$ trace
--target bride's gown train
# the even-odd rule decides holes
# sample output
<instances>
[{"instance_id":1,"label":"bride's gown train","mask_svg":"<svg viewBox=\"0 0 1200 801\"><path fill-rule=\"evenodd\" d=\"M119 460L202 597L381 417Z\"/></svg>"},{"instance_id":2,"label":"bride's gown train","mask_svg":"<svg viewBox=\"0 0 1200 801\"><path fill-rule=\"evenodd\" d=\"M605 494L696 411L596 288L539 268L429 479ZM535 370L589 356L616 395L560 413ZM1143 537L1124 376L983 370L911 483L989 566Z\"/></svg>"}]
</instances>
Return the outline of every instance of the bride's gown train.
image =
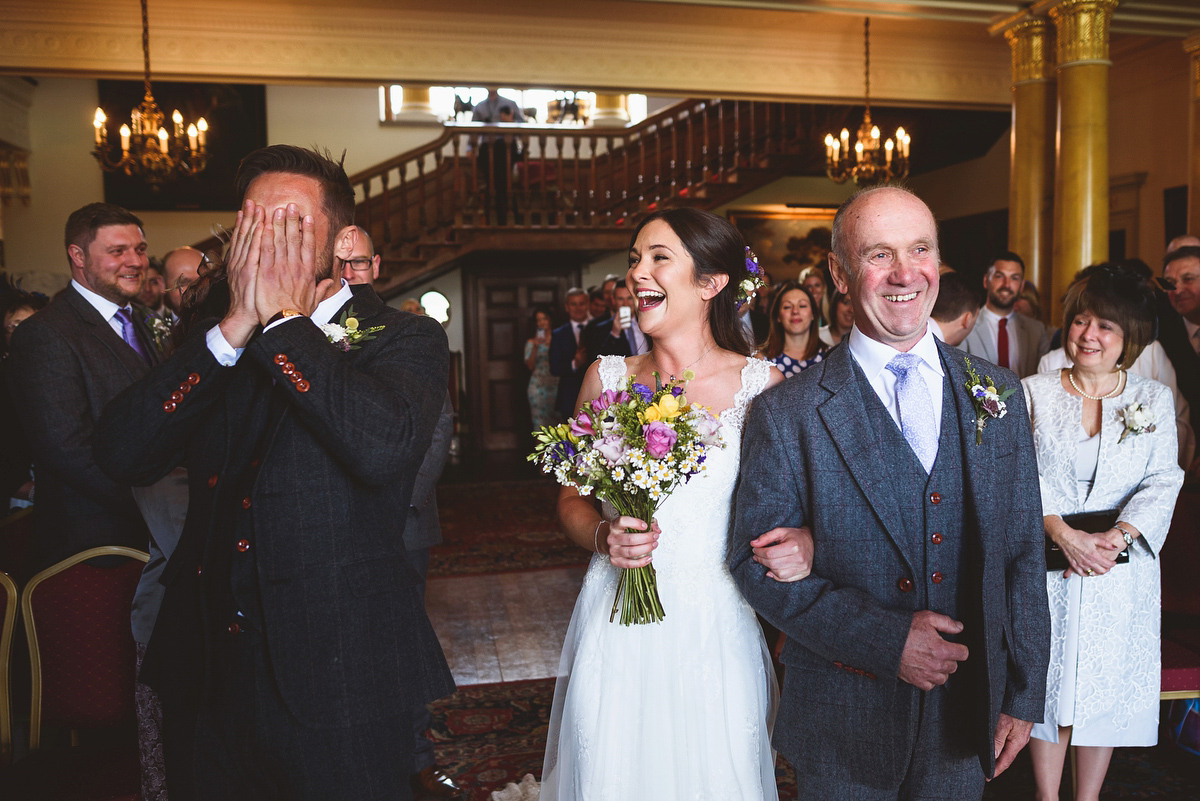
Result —
<instances>
[{"instance_id":1,"label":"bride's gown train","mask_svg":"<svg viewBox=\"0 0 1200 801\"><path fill-rule=\"evenodd\" d=\"M541 792L541 801L745 801L777 798L770 733L778 693L767 647L753 610L738 591L725 563L727 532L739 466L741 432L748 404L766 385L772 367L758 359L747 359L734 405L720 415L725 447L710 449L704 472L676 489L655 515L663 532L653 558L665 619L661 624L625 626L609 621L619 574L605 556L593 556L566 635L549 726ZM599 373L604 389L617 389L627 375L622 357L602 357Z\"/></svg>"}]
</instances>

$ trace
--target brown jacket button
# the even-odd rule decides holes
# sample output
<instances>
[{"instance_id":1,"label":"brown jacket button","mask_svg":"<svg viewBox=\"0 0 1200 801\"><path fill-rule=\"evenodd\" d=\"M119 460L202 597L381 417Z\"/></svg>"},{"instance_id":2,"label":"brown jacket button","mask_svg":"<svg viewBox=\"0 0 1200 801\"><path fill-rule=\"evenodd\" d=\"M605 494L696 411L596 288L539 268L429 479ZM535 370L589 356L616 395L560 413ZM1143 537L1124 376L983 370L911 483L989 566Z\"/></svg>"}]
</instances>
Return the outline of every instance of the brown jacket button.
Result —
<instances>
[{"instance_id":1,"label":"brown jacket button","mask_svg":"<svg viewBox=\"0 0 1200 801\"><path fill-rule=\"evenodd\" d=\"M902 578L897 581L897 586L900 591L906 593L912 591L913 587L912 581L908 578Z\"/></svg>"},{"instance_id":2,"label":"brown jacket button","mask_svg":"<svg viewBox=\"0 0 1200 801\"><path fill-rule=\"evenodd\" d=\"M274 358L274 362L278 365L283 365L287 363L288 359L286 355L282 353L278 353Z\"/></svg>"},{"instance_id":3,"label":"brown jacket button","mask_svg":"<svg viewBox=\"0 0 1200 801\"><path fill-rule=\"evenodd\" d=\"M236 548L238 552L243 553L247 552L250 548L250 542L245 539L240 539L236 544Z\"/></svg>"},{"instance_id":4,"label":"brown jacket button","mask_svg":"<svg viewBox=\"0 0 1200 801\"><path fill-rule=\"evenodd\" d=\"M296 391L303 393L308 391L310 387L309 381L305 380L299 380L295 385Z\"/></svg>"},{"instance_id":5,"label":"brown jacket button","mask_svg":"<svg viewBox=\"0 0 1200 801\"><path fill-rule=\"evenodd\" d=\"M942 535L938 532L934 532L931 537L931 542L936 545L941 544L943 540Z\"/></svg>"},{"instance_id":6,"label":"brown jacket button","mask_svg":"<svg viewBox=\"0 0 1200 801\"><path fill-rule=\"evenodd\" d=\"M931 576L931 581L936 584L940 584L943 579L943 575L939 572L934 572Z\"/></svg>"},{"instance_id":7,"label":"brown jacket button","mask_svg":"<svg viewBox=\"0 0 1200 801\"><path fill-rule=\"evenodd\" d=\"M936 505L940 503L942 498L939 492L933 492L930 497L931 502Z\"/></svg>"},{"instance_id":8,"label":"brown jacket button","mask_svg":"<svg viewBox=\"0 0 1200 801\"><path fill-rule=\"evenodd\" d=\"M282 373L289 374L295 371L295 365L291 362L286 362L282 367Z\"/></svg>"},{"instance_id":9,"label":"brown jacket button","mask_svg":"<svg viewBox=\"0 0 1200 801\"><path fill-rule=\"evenodd\" d=\"M299 371L294 371L288 375L289 379L294 383L297 383L303 379L303 374Z\"/></svg>"},{"instance_id":10,"label":"brown jacket button","mask_svg":"<svg viewBox=\"0 0 1200 801\"><path fill-rule=\"evenodd\" d=\"M209 488L215 488L218 482L219 478L218 474L214 474L207 479L207 484Z\"/></svg>"},{"instance_id":11,"label":"brown jacket button","mask_svg":"<svg viewBox=\"0 0 1200 801\"><path fill-rule=\"evenodd\" d=\"M236 622L229 624L228 629L229 633L236 634L240 632L240 625Z\"/></svg>"},{"instance_id":12,"label":"brown jacket button","mask_svg":"<svg viewBox=\"0 0 1200 801\"><path fill-rule=\"evenodd\" d=\"M194 386L198 384L201 380L199 374L192 372L194 373L189 374L186 380L189 384Z\"/></svg>"},{"instance_id":13,"label":"brown jacket button","mask_svg":"<svg viewBox=\"0 0 1200 801\"><path fill-rule=\"evenodd\" d=\"M202 574L202 565L198 565L196 569L197 576Z\"/></svg>"},{"instance_id":14,"label":"brown jacket button","mask_svg":"<svg viewBox=\"0 0 1200 801\"><path fill-rule=\"evenodd\" d=\"M178 391L186 395L191 392L192 385L186 381L180 383Z\"/></svg>"},{"instance_id":15,"label":"brown jacket button","mask_svg":"<svg viewBox=\"0 0 1200 801\"><path fill-rule=\"evenodd\" d=\"M184 393L177 390L170 395L170 399L176 403L181 402L184 398Z\"/></svg>"},{"instance_id":16,"label":"brown jacket button","mask_svg":"<svg viewBox=\"0 0 1200 801\"><path fill-rule=\"evenodd\" d=\"M173 401L169 400L163 403L162 409L166 413L172 413L176 410L177 404Z\"/></svg>"},{"instance_id":17,"label":"brown jacket button","mask_svg":"<svg viewBox=\"0 0 1200 801\"><path fill-rule=\"evenodd\" d=\"M248 509L251 507L252 503L250 496L247 496L242 499L241 503L242 509Z\"/></svg>"}]
</instances>

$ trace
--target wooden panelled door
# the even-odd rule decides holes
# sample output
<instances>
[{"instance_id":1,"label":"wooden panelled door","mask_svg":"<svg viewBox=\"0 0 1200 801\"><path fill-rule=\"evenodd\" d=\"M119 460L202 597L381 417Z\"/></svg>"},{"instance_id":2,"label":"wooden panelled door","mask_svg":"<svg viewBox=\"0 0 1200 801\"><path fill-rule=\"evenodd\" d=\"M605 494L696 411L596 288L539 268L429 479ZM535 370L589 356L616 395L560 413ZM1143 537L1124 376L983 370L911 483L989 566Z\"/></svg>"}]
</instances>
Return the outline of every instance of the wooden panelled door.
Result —
<instances>
[{"instance_id":1,"label":"wooden panelled door","mask_svg":"<svg viewBox=\"0 0 1200 801\"><path fill-rule=\"evenodd\" d=\"M468 320L469 350L469 390L476 447L486 450L508 450L526 446L531 425L526 392L529 374L524 364L524 345L533 334L533 309L544 306L553 310L556 320L560 319L564 294L579 271L554 274L517 267L498 266L465 273L472 320Z\"/></svg>"}]
</instances>

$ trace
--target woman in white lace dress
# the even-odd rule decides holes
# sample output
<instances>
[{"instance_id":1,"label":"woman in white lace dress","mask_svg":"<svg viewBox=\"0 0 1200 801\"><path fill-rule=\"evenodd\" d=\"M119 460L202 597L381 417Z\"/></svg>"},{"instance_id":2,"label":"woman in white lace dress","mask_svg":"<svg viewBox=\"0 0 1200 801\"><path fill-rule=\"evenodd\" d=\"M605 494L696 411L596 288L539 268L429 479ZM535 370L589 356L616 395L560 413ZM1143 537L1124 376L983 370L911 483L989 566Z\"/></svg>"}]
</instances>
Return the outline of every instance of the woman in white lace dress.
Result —
<instances>
[{"instance_id":1,"label":"woman in white lace dress","mask_svg":"<svg viewBox=\"0 0 1200 801\"><path fill-rule=\"evenodd\" d=\"M587 371L578 405L624 382L627 375L653 388L657 371L664 382L689 370L695 374L685 390L688 400L719 412L724 447L710 450L705 471L680 487L664 502L651 526L631 517L610 518L569 488L561 492L558 508L561 524L576 544L595 551L564 644L549 729L541 801L669 801L745 801L777 798L770 731L777 691L767 649L755 614L739 593L725 563L732 497L737 478L742 421L752 397L783 378L768 363L752 358L736 314L740 284L748 277L742 238L726 220L694 209L674 209L650 215L633 234L627 283L638 300L638 325L654 341L652 352L631 358L603 357ZM658 624L625 626L608 621L620 569L643 566L654 561L665 620ZM759 561L781 579L802 578L805 557L796 557L797 530L776 530L753 543Z\"/></svg>"},{"instance_id":2,"label":"woman in white lace dress","mask_svg":"<svg viewBox=\"0 0 1200 801\"><path fill-rule=\"evenodd\" d=\"M1034 727L1030 746L1039 800L1057 799L1068 744L1076 747L1078 771L1075 792L1077 801L1098 799L1114 746L1150 746L1157 742L1160 666L1160 574L1157 556L1167 534L1183 475L1176 462L1177 445L1172 394L1166 386L1120 369L1133 363L1152 335L1156 302L1141 276L1109 264L1085 270L1068 291L1065 301L1065 342L1073 367L1028 377L1022 382L1033 423L1047 536L1059 544L1071 567L1046 573L1053 634L1043 723ZM1068 527L1062 515L1118 509L1117 524L1106 532L1090 533ZM1129 562L1116 564L1116 554L1128 547ZM1145 413L1136 416L1134 404L1140 404Z\"/></svg>"}]
</instances>

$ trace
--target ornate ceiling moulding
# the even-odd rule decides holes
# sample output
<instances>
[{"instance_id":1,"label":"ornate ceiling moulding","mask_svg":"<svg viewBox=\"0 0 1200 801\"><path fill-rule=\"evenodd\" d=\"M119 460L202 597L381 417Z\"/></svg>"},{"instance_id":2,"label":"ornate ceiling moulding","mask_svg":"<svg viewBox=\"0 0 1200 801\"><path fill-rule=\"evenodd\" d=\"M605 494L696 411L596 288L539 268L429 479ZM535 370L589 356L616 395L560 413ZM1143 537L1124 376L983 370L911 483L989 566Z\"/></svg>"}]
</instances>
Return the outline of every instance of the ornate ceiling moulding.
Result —
<instances>
[{"instance_id":1,"label":"ornate ceiling moulding","mask_svg":"<svg viewBox=\"0 0 1200 801\"><path fill-rule=\"evenodd\" d=\"M526 86L546 84L644 91L675 96L730 94L854 102L861 75L858 21L841 15L691 7L607 0L528 3L504 14L479 12L488 6L469 0L445 0L443 9L352 2L347 6L289 5L286 16L269 0L207 2L201 7L178 0L165 0L152 34L156 77L162 80L364 84L382 82L437 84L487 81ZM889 19L878 28L878 101L944 105L1002 106L1008 103L1010 76L1006 47L989 40L981 26ZM111 5L98 0L0 0L0 73L125 78L140 76L137 18L134 13L114 19ZM923 47L910 47L917 27Z\"/></svg>"}]
</instances>

